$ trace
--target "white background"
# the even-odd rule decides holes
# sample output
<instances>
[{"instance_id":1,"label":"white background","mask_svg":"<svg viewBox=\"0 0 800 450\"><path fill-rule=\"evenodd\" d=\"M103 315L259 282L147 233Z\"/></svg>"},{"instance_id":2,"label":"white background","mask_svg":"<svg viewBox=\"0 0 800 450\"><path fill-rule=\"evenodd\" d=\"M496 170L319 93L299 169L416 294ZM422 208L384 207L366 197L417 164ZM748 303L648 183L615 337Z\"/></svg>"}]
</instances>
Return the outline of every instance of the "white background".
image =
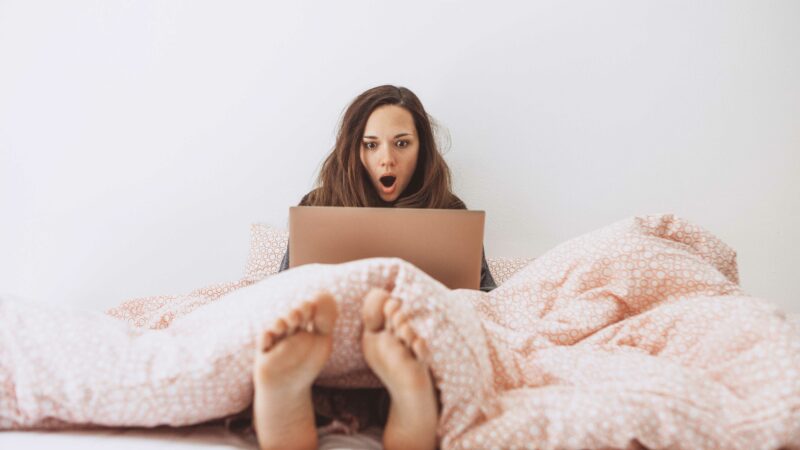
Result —
<instances>
[{"instance_id":1,"label":"white background","mask_svg":"<svg viewBox=\"0 0 800 450\"><path fill-rule=\"evenodd\" d=\"M287 210L311 188L322 159L332 147L338 119L345 106L364 89L387 83L410 87L451 136L447 159L453 172L457 194L472 208L487 210L486 248L488 256L536 256L565 240L637 213L673 212L714 232L738 251L742 286L752 294L772 299L788 310L799 311L800 191L800 1L686 1L410 2L0 1L0 291L37 300L94 309L108 307L130 297L184 293L207 284L238 279L244 269L251 222L286 226Z\"/></svg>"}]
</instances>

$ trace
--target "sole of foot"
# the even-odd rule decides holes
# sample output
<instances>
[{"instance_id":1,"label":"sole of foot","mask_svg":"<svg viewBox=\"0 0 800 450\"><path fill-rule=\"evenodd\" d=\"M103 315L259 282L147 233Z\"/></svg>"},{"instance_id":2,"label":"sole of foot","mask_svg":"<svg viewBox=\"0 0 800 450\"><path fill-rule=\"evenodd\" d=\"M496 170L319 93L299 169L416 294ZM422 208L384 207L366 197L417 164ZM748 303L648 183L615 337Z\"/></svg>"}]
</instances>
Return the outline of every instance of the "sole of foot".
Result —
<instances>
[{"instance_id":1,"label":"sole of foot","mask_svg":"<svg viewBox=\"0 0 800 450\"><path fill-rule=\"evenodd\" d=\"M366 362L386 387L391 397L390 411L383 438L383 445L386 450L402 449L407 450L428 450L436 448L436 430L438 419L438 407L432 379L427 363L430 356L426 341L419 337L401 310L401 303L396 299L391 298L389 292L383 289L374 289L365 296L362 312L363 327L362 348Z\"/></svg>"},{"instance_id":2,"label":"sole of foot","mask_svg":"<svg viewBox=\"0 0 800 450\"><path fill-rule=\"evenodd\" d=\"M260 334L255 351L253 371L253 379L255 388L254 401L254 420L260 449L316 449L318 444L314 413L311 397L311 386L327 361L332 349L332 334L338 314L336 301L328 293L320 293L310 300L293 309Z\"/></svg>"}]
</instances>

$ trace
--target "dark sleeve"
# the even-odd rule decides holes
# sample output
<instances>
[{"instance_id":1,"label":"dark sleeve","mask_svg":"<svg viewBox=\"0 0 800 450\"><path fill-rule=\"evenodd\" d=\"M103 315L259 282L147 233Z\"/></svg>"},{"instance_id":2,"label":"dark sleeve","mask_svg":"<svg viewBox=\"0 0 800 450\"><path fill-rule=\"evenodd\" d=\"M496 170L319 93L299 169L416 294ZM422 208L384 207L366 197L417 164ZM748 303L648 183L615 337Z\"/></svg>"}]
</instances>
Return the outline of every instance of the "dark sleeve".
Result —
<instances>
[{"instance_id":1,"label":"dark sleeve","mask_svg":"<svg viewBox=\"0 0 800 450\"><path fill-rule=\"evenodd\" d=\"M289 269L289 244L287 240L287 245L286 250L281 262L278 272L281 272ZM310 192L304 196L300 201L298 206L304 206L308 204L307 201L308 198L311 193Z\"/></svg>"},{"instance_id":2,"label":"dark sleeve","mask_svg":"<svg viewBox=\"0 0 800 450\"><path fill-rule=\"evenodd\" d=\"M489 269L488 264L485 257L485 251L482 251L481 274L480 286L480 290L484 292L489 292L497 287L496 283ZM287 256L288 259L288 253Z\"/></svg>"},{"instance_id":3,"label":"dark sleeve","mask_svg":"<svg viewBox=\"0 0 800 450\"><path fill-rule=\"evenodd\" d=\"M289 269L289 245L287 241L287 247L279 268L278 272L281 272Z\"/></svg>"}]
</instances>

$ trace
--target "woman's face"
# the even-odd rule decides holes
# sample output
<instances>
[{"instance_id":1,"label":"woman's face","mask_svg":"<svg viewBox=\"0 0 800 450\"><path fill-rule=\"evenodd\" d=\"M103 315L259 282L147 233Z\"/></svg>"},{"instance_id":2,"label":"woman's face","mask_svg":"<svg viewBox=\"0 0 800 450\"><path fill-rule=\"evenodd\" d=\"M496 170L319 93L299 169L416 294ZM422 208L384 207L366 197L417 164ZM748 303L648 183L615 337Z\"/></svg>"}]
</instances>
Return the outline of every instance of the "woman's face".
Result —
<instances>
[{"instance_id":1,"label":"woman's face","mask_svg":"<svg viewBox=\"0 0 800 450\"><path fill-rule=\"evenodd\" d=\"M361 144L360 157L362 163L369 175L371 182L381 198L387 202L393 202L398 199L410 182L416 168L419 150L419 142L412 115L404 108L394 105L385 105L375 109L368 118Z\"/></svg>"}]
</instances>

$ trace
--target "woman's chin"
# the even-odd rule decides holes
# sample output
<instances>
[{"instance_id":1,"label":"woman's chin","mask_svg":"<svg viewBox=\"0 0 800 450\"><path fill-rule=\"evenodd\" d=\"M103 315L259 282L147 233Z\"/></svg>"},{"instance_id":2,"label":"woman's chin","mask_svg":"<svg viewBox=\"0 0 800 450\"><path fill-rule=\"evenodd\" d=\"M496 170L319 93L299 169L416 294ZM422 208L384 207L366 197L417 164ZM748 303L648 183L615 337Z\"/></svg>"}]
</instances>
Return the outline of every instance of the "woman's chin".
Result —
<instances>
[{"instance_id":1,"label":"woman's chin","mask_svg":"<svg viewBox=\"0 0 800 450\"><path fill-rule=\"evenodd\" d=\"M382 200L390 203L396 201L399 197L399 193L395 192L391 194L387 194L381 193L379 195Z\"/></svg>"}]
</instances>

